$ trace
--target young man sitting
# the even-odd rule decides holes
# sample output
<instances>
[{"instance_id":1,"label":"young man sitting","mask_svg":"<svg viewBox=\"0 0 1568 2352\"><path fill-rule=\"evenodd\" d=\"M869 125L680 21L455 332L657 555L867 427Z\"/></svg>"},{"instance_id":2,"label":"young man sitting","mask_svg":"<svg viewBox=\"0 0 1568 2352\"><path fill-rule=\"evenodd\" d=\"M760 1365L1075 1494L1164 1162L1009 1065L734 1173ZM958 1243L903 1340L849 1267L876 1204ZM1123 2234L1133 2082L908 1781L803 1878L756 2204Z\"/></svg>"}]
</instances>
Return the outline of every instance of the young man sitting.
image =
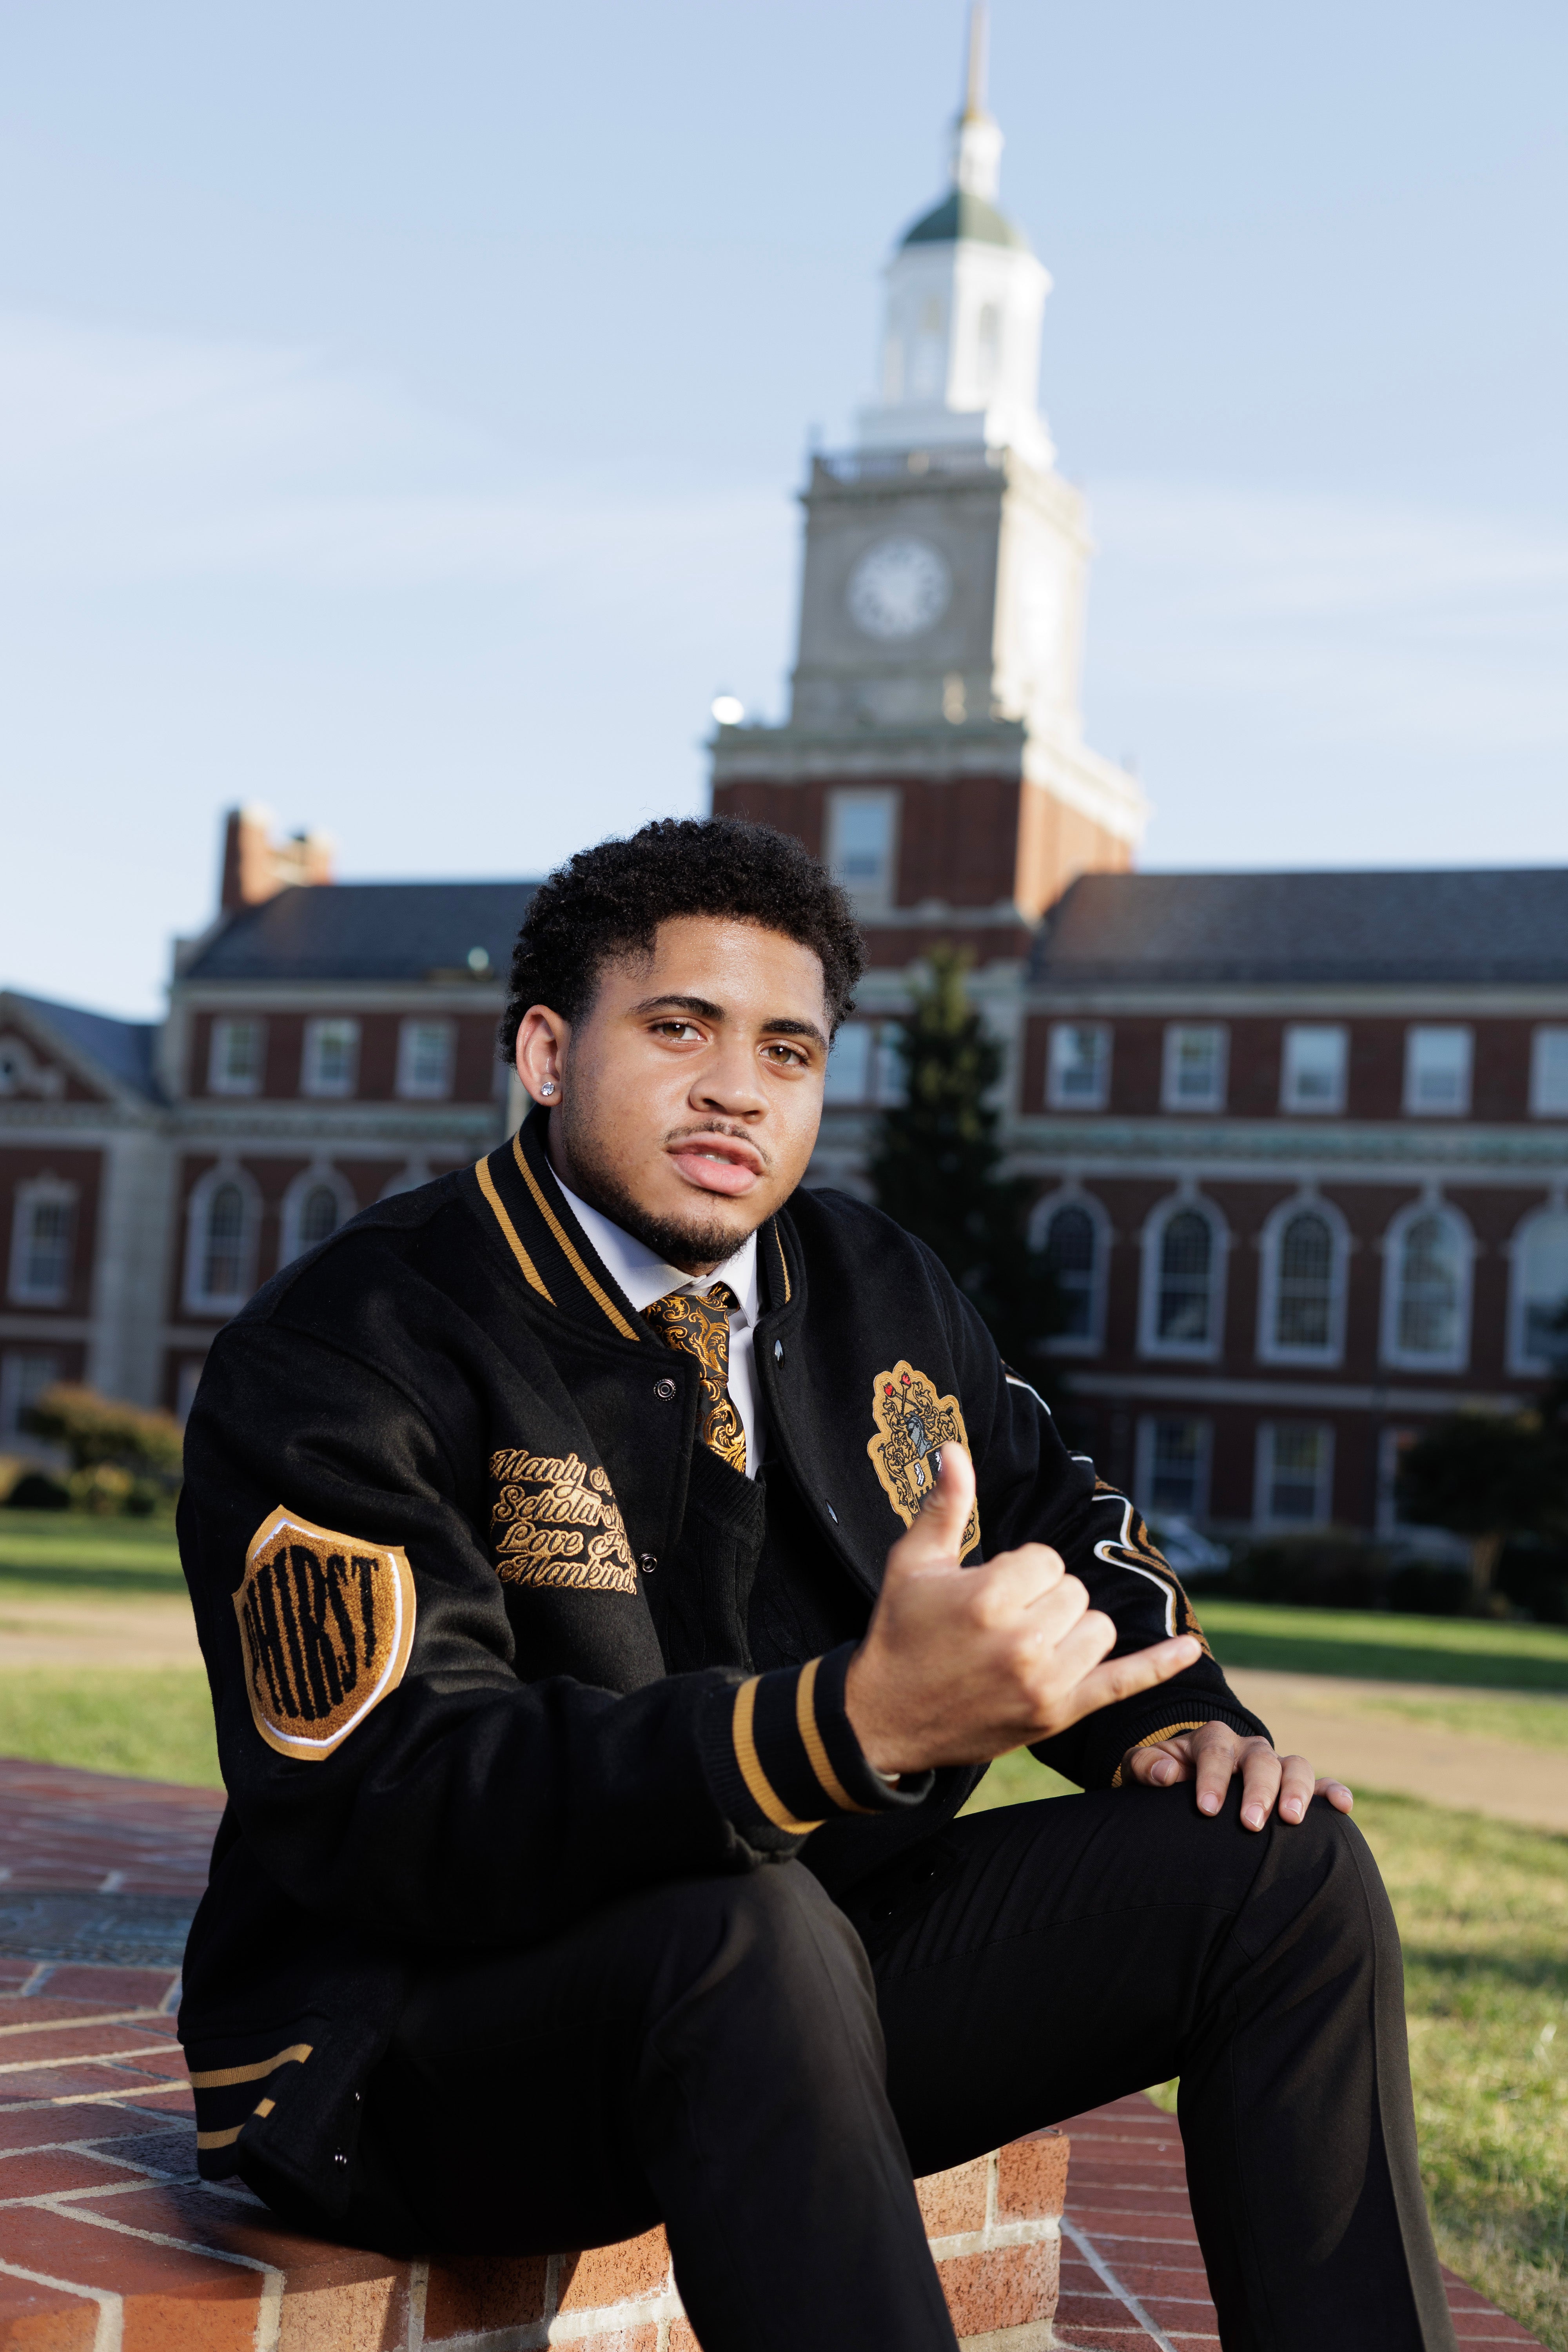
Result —
<instances>
[{"instance_id":1,"label":"young man sitting","mask_svg":"<svg viewBox=\"0 0 1568 2352\"><path fill-rule=\"evenodd\" d=\"M1193 2203L1226 2347L1393 2352L1452 2344L1416 2171L1395 1929L1344 1789L1284 1757L1226 1685L1183 1593L1124 1496L1099 1484L929 1250L858 1199L805 1189L830 1050L862 962L847 901L795 841L731 823L665 822L578 856L537 893L518 946L503 1037L534 1107L519 1134L478 1164L372 1208L272 1280L215 1342L189 1426L181 1538L211 1681L229 1802L189 1948L183 2022L208 2177L237 2173L285 2216L386 2251L526 2252L605 2243L665 2221L683 2299L707 2352L953 2352L910 2179L1178 2073ZM1026 1743L1087 1793L956 1819L990 1759Z\"/></svg>"}]
</instances>

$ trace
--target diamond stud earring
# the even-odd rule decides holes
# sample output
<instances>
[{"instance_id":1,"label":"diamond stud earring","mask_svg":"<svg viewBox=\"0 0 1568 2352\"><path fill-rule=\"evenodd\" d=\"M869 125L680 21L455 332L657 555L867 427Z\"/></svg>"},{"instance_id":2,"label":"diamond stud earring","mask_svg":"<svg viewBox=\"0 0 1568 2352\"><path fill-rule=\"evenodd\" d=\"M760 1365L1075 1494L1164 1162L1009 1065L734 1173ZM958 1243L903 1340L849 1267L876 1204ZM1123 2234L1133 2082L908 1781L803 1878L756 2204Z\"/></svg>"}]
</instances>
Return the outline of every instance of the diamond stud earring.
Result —
<instances>
[{"instance_id":1,"label":"diamond stud earring","mask_svg":"<svg viewBox=\"0 0 1568 2352\"><path fill-rule=\"evenodd\" d=\"M540 1090L542 1095L546 1097L552 1096L556 1090L555 1081L552 1079L546 1079L542 1082Z\"/></svg>"}]
</instances>

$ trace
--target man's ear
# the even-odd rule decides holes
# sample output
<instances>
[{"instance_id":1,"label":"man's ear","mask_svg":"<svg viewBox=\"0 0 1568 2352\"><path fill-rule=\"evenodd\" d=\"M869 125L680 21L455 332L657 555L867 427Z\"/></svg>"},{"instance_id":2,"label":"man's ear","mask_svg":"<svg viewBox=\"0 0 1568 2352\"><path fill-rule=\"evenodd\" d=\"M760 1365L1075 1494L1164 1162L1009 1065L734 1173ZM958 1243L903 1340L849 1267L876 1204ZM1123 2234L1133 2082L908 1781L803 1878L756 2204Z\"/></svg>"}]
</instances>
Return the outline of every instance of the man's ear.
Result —
<instances>
[{"instance_id":1,"label":"man's ear","mask_svg":"<svg viewBox=\"0 0 1568 2352\"><path fill-rule=\"evenodd\" d=\"M562 1099L572 1024L546 1005L530 1006L519 1025L514 1062L521 1082L535 1102L545 1108L558 1106Z\"/></svg>"}]
</instances>

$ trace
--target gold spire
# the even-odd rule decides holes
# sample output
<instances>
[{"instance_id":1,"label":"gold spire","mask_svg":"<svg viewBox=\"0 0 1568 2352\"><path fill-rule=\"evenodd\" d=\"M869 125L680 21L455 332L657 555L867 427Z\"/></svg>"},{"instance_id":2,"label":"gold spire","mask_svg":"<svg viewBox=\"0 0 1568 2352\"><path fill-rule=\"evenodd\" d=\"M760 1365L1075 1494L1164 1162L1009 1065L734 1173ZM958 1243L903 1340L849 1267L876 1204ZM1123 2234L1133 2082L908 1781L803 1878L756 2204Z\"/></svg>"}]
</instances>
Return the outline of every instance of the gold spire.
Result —
<instances>
[{"instance_id":1,"label":"gold spire","mask_svg":"<svg viewBox=\"0 0 1568 2352\"><path fill-rule=\"evenodd\" d=\"M965 102L961 121L967 121L985 120L985 92L988 31L988 11L985 0L971 0L969 14Z\"/></svg>"}]
</instances>

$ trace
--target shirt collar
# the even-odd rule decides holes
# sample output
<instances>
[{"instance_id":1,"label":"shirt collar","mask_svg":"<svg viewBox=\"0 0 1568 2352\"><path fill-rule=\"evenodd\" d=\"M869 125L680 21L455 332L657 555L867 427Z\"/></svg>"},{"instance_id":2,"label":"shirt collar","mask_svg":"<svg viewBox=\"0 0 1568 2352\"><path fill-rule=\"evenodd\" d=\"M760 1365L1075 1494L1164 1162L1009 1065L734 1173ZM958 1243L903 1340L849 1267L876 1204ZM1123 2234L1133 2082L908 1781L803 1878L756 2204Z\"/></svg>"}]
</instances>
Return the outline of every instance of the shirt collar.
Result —
<instances>
[{"instance_id":1,"label":"shirt collar","mask_svg":"<svg viewBox=\"0 0 1568 2352\"><path fill-rule=\"evenodd\" d=\"M739 1321L748 1327L756 1321L760 1307L756 1232L752 1234L738 1251L710 1275L698 1278L668 1265L649 1248L574 1193L556 1175L555 1182L596 1254L637 1313L672 1291L706 1292L715 1282L725 1282L739 1302Z\"/></svg>"}]
</instances>

